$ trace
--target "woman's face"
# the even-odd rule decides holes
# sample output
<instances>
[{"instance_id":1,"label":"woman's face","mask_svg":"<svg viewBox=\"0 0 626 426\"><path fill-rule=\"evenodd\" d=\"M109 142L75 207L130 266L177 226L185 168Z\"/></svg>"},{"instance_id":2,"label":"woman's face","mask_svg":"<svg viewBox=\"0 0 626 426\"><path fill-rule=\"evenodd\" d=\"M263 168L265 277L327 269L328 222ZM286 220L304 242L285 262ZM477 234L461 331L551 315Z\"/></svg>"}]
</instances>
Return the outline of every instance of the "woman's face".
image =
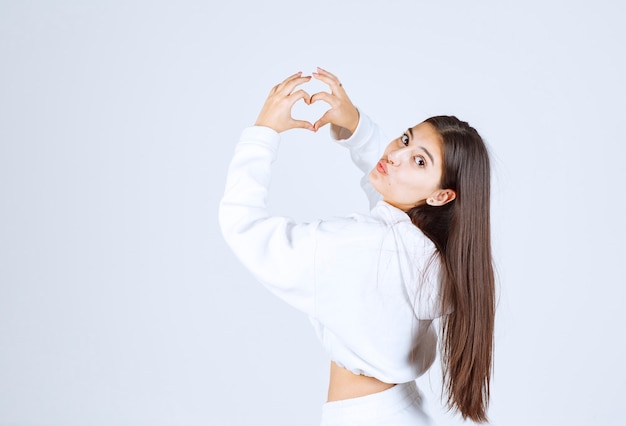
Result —
<instances>
[{"instance_id":1,"label":"woman's face","mask_svg":"<svg viewBox=\"0 0 626 426\"><path fill-rule=\"evenodd\" d=\"M440 186L443 165L442 140L440 136L431 124L424 122L408 130L388 145L381 159L369 174L369 179L374 188L382 195L384 201L406 212L413 207L423 204L428 200L429 204L437 205L444 204L454 198L454 192L449 190L447 194L442 194Z\"/></svg>"}]
</instances>

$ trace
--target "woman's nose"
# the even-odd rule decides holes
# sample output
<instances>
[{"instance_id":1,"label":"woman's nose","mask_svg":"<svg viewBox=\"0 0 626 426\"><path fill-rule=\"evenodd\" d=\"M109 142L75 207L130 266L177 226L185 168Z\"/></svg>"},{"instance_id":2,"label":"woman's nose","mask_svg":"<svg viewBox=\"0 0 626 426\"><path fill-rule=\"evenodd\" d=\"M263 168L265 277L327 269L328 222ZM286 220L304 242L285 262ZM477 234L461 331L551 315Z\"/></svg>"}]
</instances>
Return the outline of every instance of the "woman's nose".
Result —
<instances>
[{"instance_id":1,"label":"woman's nose","mask_svg":"<svg viewBox=\"0 0 626 426\"><path fill-rule=\"evenodd\" d=\"M388 161L393 165L400 165L406 156L408 152L409 151L405 148L400 148L402 149L397 149L392 151L388 153Z\"/></svg>"}]
</instances>

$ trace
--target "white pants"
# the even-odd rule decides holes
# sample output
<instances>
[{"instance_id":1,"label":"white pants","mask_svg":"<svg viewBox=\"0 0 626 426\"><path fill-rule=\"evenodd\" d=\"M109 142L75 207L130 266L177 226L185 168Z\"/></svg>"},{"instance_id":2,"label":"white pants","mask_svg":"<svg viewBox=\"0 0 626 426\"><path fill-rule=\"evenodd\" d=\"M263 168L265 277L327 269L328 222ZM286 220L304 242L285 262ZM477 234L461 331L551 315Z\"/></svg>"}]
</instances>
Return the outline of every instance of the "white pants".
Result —
<instances>
[{"instance_id":1,"label":"white pants","mask_svg":"<svg viewBox=\"0 0 626 426\"><path fill-rule=\"evenodd\" d=\"M422 405L422 397L414 381L397 385L384 391L362 397L338 401L329 402L323 405L321 426L346 426L350 425L369 426L410 426L431 425L430 419L424 411Z\"/></svg>"}]
</instances>

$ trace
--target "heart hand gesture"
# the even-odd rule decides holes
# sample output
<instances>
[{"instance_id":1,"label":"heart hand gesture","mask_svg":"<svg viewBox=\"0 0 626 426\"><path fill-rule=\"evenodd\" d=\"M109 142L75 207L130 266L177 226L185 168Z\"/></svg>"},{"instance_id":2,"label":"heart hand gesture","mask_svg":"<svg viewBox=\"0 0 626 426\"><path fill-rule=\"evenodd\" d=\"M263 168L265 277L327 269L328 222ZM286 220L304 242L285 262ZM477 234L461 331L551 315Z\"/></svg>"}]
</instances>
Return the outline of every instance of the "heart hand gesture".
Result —
<instances>
[{"instance_id":1,"label":"heart hand gesture","mask_svg":"<svg viewBox=\"0 0 626 426\"><path fill-rule=\"evenodd\" d=\"M337 77L321 68L317 68L317 72L313 72L313 77L327 84L332 92L319 92L311 96L302 89L294 91L298 86L309 81L312 76L302 76L302 71L287 78L272 89L262 108L255 125L269 127L280 133L288 129L299 128L307 129L315 132L328 123L347 129L353 134L359 122L359 112L350 100ZM330 109L326 111L324 115L313 124L307 121L294 119L291 114L292 106L301 99L308 105L318 101L323 101L330 105Z\"/></svg>"}]
</instances>

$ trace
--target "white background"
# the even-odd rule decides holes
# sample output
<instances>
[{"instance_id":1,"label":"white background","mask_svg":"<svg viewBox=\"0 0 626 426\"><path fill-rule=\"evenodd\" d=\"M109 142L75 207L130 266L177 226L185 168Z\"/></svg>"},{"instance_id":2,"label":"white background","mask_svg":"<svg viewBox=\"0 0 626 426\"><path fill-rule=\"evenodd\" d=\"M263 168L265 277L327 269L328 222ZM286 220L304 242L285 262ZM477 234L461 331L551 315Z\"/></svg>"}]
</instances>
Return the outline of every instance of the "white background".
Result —
<instances>
[{"instance_id":1,"label":"white background","mask_svg":"<svg viewBox=\"0 0 626 426\"><path fill-rule=\"evenodd\" d=\"M253 123L269 89L289 74L322 66L338 75L355 103L392 136L434 114L454 114L477 127L491 147L494 168L493 241L500 286L491 418L494 425L623 425L626 375L624 342L625 230L622 205L625 188L626 38L623 7L618 1L326 1L309 2L279 1L1 1L0 13L0 425L318 425L326 390L328 361L305 317L268 294L239 264L220 237L216 216L228 162L241 129ZM327 128L314 135L301 130L285 133L271 193L272 211L305 220L367 210L347 153L330 143ZM443 409L439 395L439 366L419 380L431 414L441 426L463 424ZM313 121L325 108L296 106L293 114ZM313 93L325 87L311 82L306 89Z\"/></svg>"}]
</instances>

